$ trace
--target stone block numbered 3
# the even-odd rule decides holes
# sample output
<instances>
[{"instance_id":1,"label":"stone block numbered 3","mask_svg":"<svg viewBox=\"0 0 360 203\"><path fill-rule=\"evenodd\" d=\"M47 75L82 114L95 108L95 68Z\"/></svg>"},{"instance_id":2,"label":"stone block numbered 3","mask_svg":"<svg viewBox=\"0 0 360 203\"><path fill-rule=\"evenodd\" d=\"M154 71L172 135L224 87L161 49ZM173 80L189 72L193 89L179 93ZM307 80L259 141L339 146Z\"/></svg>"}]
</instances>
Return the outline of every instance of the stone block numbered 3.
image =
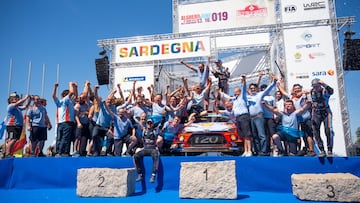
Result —
<instances>
[{"instance_id":1,"label":"stone block numbered 3","mask_svg":"<svg viewBox=\"0 0 360 203\"><path fill-rule=\"evenodd\" d=\"M291 178L293 194L297 197L302 200L319 201L326 201L349 202L360 202L360 178L352 174L348 173L326 173L324 174L292 174Z\"/></svg>"},{"instance_id":2,"label":"stone block numbered 3","mask_svg":"<svg viewBox=\"0 0 360 203\"><path fill-rule=\"evenodd\" d=\"M207 199L237 199L237 189L236 172L235 161L231 160L231 161L199 162L181 162L179 197L182 198Z\"/></svg>"},{"instance_id":3,"label":"stone block numbered 3","mask_svg":"<svg viewBox=\"0 0 360 203\"><path fill-rule=\"evenodd\" d=\"M77 195L83 197L125 197L130 195L135 192L135 188L136 170L133 168L116 169L106 168L83 168L77 170Z\"/></svg>"}]
</instances>

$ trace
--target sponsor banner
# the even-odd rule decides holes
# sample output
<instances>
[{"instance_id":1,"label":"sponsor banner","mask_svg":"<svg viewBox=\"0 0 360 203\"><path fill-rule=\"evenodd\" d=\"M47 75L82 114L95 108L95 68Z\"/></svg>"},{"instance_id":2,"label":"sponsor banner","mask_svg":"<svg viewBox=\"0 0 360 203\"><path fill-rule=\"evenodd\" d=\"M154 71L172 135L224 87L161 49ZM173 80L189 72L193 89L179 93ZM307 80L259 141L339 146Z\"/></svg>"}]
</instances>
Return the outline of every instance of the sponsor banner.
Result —
<instances>
[{"instance_id":1,"label":"sponsor banner","mask_svg":"<svg viewBox=\"0 0 360 203\"><path fill-rule=\"evenodd\" d=\"M126 44L117 44L115 47L115 63L135 62L139 62L155 60L161 60L181 58L192 57L202 57L210 55L210 37L199 37L197 38L187 38L170 40L158 41L136 43Z\"/></svg>"},{"instance_id":2,"label":"sponsor banner","mask_svg":"<svg viewBox=\"0 0 360 203\"><path fill-rule=\"evenodd\" d=\"M297 1L291 0L281 0L281 12L282 22L284 23L295 22L304 21L317 20L324 19L328 19L330 18L329 11L329 2L326 0L295 0Z\"/></svg>"},{"instance_id":3,"label":"sponsor banner","mask_svg":"<svg viewBox=\"0 0 360 203\"><path fill-rule=\"evenodd\" d=\"M141 67L119 68L114 69L114 73L115 77L113 87L117 89L117 84L120 84L123 94L125 98L129 95L133 87L133 84L135 80L136 82L135 88L142 87L142 92L145 96L145 98L150 98L149 92L147 88L154 84L154 67L152 66L145 66ZM117 94L117 98L119 96L118 92Z\"/></svg>"},{"instance_id":4,"label":"sponsor banner","mask_svg":"<svg viewBox=\"0 0 360 203\"><path fill-rule=\"evenodd\" d=\"M270 37L269 33L258 33L254 34L240 35L228 36L220 37L216 37L216 46L218 49L225 48L230 48L242 46L248 46L261 44L261 45L265 44L269 44L270 46Z\"/></svg>"},{"instance_id":5,"label":"sponsor banner","mask_svg":"<svg viewBox=\"0 0 360 203\"><path fill-rule=\"evenodd\" d=\"M190 32L225 29L272 24L275 24L275 0L228 0L224 1L217 1L178 5L178 23L179 33Z\"/></svg>"},{"instance_id":6,"label":"sponsor banner","mask_svg":"<svg viewBox=\"0 0 360 203\"><path fill-rule=\"evenodd\" d=\"M297 83L302 85L305 90L310 90L311 86L311 80L315 78L319 78L334 89L334 94L331 96L329 104L333 113L333 126L342 126L342 119L338 84L335 58L331 27L329 26L319 26L317 27L298 28L292 29L284 30L284 42L286 65L287 72L285 78L288 83L288 90L292 89L292 85ZM334 151L337 155L341 155L345 156L346 154L345 142L343 128L334 128ZM322 136L326 147L326 139L322 131Z\"/></svg>"}]
</instances>

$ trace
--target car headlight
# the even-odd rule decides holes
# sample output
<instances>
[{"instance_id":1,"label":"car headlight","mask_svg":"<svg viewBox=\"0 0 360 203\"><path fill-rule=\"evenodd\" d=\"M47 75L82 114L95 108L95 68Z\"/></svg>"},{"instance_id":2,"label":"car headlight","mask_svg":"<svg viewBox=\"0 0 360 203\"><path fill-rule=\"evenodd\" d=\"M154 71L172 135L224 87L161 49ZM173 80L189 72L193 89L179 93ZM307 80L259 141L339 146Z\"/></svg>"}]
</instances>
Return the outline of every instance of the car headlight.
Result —
<instances>
[{"instance_id":1,"label":"car headlight","mask_svg":"<svg viewBox=\"0 0 360 203\"><path fill-rule=\"evenodd\" d=\"M233 134L232 133L230 137L232 141L233 141L237 140L237 136Z\"/></svg>"},{"instance_id":2,"label":"car headlight","mask_svg":"<svg viewBox=\"0 0 360 203\"><path fill-rule=\"evenodd\" d=\"M184 136L180 135L182 136L179 136L179 141L182 142L184 141Z\"/></svg>"}]
</instances>

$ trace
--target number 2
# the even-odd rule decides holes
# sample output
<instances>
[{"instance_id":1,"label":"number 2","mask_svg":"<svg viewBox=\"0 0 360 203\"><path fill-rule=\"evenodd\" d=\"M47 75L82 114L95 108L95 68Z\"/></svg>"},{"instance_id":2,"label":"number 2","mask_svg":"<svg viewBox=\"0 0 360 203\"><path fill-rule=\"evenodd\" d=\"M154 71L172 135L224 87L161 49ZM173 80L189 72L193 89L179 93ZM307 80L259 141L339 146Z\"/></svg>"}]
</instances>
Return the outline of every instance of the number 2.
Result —
<instances>
[{"instance_id":1,"label":"number 2","mask_svg":"<svg viewBox=\"0 0 360 203\"><path fill-rule=\"evenodd\" d=\"M98 179L100 182L98 185L98 187L104 187L103 182L104 184L105 178L105 177L100 174L98 177Z\"/></svg>"}]
</instances>

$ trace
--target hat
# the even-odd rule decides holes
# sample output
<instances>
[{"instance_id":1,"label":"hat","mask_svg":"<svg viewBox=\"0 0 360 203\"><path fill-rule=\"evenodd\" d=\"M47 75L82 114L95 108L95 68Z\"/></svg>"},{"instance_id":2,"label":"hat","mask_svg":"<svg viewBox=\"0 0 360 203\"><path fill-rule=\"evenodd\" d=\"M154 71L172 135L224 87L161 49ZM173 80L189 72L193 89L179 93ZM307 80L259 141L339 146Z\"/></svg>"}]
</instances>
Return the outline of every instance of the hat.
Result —
<instances>
[{"instance_id":1,"label":"hat","mask_svg":"<svg viewBox=\"0 0 360 203\"><path fill-rule=\"evenodd\" d=\"M260 89L266 89L268 85L264 84L263 83L260 87Z\"/></svg>"},{"instance_id":2,"label":"hat","mask_svg":"<svg viewBox=\"0 0 360 203\"><path fill-rule=\"evenodd\" d=\"M222 60L218 59L218 60L214 62L216 63L222 63Z\"/></svg>"},{"instance_id":3,"label":"hat","mask_svg":"<svg viewBox=\"0 0 360 203\"><path fill-rule=\"evenodd\" d=\"M320 85L319 81L321 80L318 78L316 78L311 81L312 86L316 86Z\"/></svg>"},{"instance_id":4,"label":"hat","mask_svg":"<svg viewBox=\"0 0 360 203\"><path fill-rule=\"evenodd\" d=\"M148 123L149 122L153 123L153 120L149 118L149 120L148 118L146 122Z\"/></svg>"},{"instance_id":5,"label":"hat","mask_svg":"<svg viewBox=\"0 0 360 203\"><path fill-rule=\"evenodd\" d=\"M10 94L9 97L19 97L19 95L15 92L14 92Z\"/></svg>"}]
</instances>

